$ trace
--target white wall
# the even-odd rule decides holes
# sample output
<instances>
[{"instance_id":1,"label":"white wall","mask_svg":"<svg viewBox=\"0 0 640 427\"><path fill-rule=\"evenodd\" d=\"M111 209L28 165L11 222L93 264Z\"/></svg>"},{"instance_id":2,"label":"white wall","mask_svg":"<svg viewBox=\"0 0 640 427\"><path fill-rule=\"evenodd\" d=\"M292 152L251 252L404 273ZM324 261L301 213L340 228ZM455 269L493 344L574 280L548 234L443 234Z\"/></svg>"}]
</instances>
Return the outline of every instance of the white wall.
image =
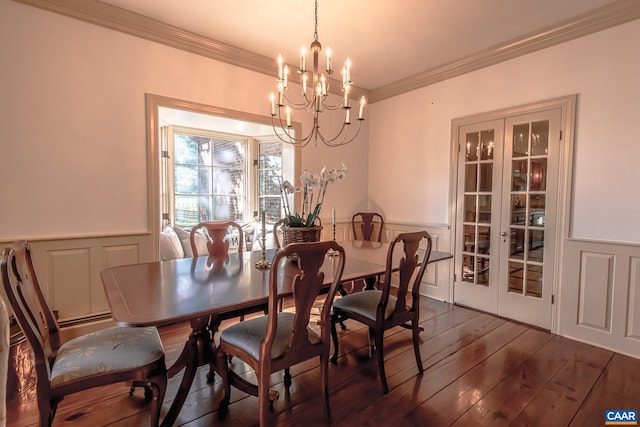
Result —
<instances>
[{"instance_id":1,"label":"white wall","mask_svg":"<svg viewBox=\"0 0 640 427\"><path fill-rule=\"evenodd\" d=\"M451 119L571 94L578 93L572 214L570 235L574 237L613 241L640 242L640 229L637 225L637 213L640 208L637 186L640 181L640 143L637 132L640 92L638 41L640 37L640 21L636 20L598 33L380 102L371 106L370 127L369 189L372 202L380 206L389 220L431 224L446 224L449 220L450 125Z\"/></svg>"},{"instance_id":2,"label":"white wall","mask_svg":"<svg viewBox=\"0 0 640 427\"><path fill-rule=\"evenodd\" d=\"M162 45L10 1L2 1L0 5L0 45L2 93L0 97L0 201L0 240L148 232L147 205L145 111L144 93L150 93L263 115L269 115L268 95L274 88L274 78L239 68ZM346 163L349 169L348 177L327 192L322 217L329 221L331 207L337 207L338 220L350 218L351 213L367 207L367 181L368 133L366 126L354 143L342 148L308 147L303 150L301 166L317 173L325 164L329 169ZM293 120L303 121L303 129L308 129L309 121L294 114Z\"/></svg>"}]
</instances>

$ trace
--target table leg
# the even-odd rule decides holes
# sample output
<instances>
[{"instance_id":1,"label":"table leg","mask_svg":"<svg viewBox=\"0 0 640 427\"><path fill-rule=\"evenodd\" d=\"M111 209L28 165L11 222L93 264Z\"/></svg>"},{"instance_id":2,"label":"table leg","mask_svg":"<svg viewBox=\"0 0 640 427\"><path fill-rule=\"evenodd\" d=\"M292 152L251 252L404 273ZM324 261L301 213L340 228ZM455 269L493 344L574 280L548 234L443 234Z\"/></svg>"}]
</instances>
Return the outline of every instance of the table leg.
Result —
<instances>
[{"instance_id":1,"label":"table leg","mask_svg":"<svg viewBox=\"0 0 640 427\"><path fill-rule=\"evenodd\" d=\"M193 351L190 350L190 346L193 344L191 340L187 340L183 349L177 360L169 367L167 373L169 378L172 378L179 372L187 366L189 357L192 355Z\"/></svg>"},{"instance_id":2,"label":"table leg","mask_svg":"<svg viewBox=\"0 0 640 427\"><path fill-rule=\"evenodd\" d=\"M215 358L215 345L208 327L209 323L209 317L204 317L191 320L192 331L189 336L182 353L173 365L169 368L168 373L170 377L174 376L184 368L184 373L179 388L168 412L162 422L162 427L168 427L173 425L184 403L189 392L199 366L211 363Z\"/></svg>"}]
</instances>

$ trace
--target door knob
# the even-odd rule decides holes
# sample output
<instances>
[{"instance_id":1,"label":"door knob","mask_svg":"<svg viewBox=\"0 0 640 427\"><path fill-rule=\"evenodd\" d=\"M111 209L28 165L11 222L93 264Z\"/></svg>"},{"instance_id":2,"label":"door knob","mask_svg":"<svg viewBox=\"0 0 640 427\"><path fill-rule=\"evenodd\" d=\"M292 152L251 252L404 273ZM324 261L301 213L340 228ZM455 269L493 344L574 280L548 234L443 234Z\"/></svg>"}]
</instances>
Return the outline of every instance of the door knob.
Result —
<instances>
[{"instance_id":1,"label":"door knob","mask_svg":"<svg viewBox=\"0 0 640 427\"><path fill-rule=\"evenodd\" d=\"M499 234L503 237L505 237L507 234L507 232L505 231L503 231Z\"/></svg>"}]
</instances>

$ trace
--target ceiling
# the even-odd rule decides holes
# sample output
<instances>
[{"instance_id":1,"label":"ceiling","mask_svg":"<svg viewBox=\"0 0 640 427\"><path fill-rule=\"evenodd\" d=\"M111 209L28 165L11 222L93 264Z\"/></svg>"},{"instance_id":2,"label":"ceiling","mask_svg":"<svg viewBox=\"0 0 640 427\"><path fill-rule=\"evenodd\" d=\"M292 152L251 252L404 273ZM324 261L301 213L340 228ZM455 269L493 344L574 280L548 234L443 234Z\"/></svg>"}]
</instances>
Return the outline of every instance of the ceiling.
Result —
<instances>
[{"instance_id":1,"label":"ceiling","mask_svg":"<svg viewBox=\"0 0 640 427\"><path fill-rule=\"evenodd\" d=\"M394 2L387 0L318 0L318 40L323 44L323 53L329 46L333 53L335 68L342 67L347 56L352 60L352 77L356 85L366 90L372 90L424 71L436 68L484 50L526 37L600 7L610 4L615 0L405 0ZM281 53L288 64L298 65L300 48L304 45L307 49L313 39L314 23L314 0L299 0L103 0L108 3L221 42L272 58L276 58Z\"/></svg>"}]
</instances>

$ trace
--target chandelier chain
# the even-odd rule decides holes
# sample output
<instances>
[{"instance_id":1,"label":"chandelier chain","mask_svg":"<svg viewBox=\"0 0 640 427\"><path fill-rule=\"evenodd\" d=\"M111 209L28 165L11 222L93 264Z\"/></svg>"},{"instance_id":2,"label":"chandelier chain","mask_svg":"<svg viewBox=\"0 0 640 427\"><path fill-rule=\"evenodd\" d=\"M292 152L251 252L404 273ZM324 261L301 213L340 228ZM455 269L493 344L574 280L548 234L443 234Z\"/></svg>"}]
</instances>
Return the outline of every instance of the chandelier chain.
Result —
<instances>
[{"instance_id":1,"label":"chandelier chain","mask_svg":"<svg viewBox=\"0 0 640 427\"><path fill-rule=\"evenodd\" d=\"M318 41L318 0L315 0L315 21L314 40L317 41Z\"/></svg>"}]
</instances>

